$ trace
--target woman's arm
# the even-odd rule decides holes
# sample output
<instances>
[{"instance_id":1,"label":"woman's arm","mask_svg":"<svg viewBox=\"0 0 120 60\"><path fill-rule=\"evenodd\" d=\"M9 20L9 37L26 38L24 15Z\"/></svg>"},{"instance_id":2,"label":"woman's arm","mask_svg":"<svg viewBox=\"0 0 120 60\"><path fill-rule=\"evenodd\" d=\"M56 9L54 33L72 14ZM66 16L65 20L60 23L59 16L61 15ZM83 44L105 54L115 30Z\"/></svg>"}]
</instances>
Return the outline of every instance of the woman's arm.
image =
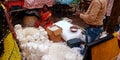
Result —
<instances>
[{"instance_id":1,"label":"woman's arm","mask_svg":"<svg viewBox=\"0 0 120 60\"><path fill-rule=\"evenodd\" d=\"M14 28L12 24L12 21L9 16L6 9L4 11L5 15L8 25L9 28L12 33L13 37L16 39L16 34L14 30Z\"/></svg>"}]
</instances>

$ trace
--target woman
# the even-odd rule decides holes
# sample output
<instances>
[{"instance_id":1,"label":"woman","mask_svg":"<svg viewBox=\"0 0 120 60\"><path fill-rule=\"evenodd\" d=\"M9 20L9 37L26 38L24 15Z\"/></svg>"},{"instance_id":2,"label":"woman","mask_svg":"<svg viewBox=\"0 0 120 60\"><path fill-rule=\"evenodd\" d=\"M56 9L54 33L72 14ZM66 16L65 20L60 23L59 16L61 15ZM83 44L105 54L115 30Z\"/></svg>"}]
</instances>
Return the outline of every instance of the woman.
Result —
<instances>
[{"instance_id":1,"label":"woman","mask_svg":"<svg viewBox=\"0 0 120 60\"><path fill-rule=\"evenodd\" d=\"M41 20L40 21L36 21L35 26L36 27L38 27L40 25L44 27L45 29L49 26L53 24L53 22L51 18L52 14L48 9L48 6L46 5L44 5L42 11L40 13Z\"/></svg>"},{"instance_id":2,"label":"woman","mask_svg":"<svg viewBox=\"0 0 120 60\"><path fill-rule=\"evenodd\" d=\"M0 39L0 60L21 60L21 58L18 46L17 45L17 44L14 39L13 36L15 37L16 36L12 25L8 17L7 11L6 11L5 7L2 2L4 2L4 0L0 0L0 36L1 34Z\"/></svg>"}]
</instances>

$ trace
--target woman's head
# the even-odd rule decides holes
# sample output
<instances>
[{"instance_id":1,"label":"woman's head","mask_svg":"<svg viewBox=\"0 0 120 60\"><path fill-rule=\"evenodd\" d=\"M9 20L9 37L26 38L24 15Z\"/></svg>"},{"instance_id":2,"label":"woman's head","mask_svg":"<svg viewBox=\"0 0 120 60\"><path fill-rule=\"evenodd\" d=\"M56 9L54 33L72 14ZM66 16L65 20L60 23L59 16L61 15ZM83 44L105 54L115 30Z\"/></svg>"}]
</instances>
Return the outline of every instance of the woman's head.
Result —
<instances>
[{"instance_id":1,"label":"woman's head","mask_svg":"<svg viewBox=\"0 0 120 60\"><path fill-rule=\"evenodd\" d=\"M43 7L43 11L45 12L48 11L48 6L45 4Z\"/></svg>"}]
</instances>

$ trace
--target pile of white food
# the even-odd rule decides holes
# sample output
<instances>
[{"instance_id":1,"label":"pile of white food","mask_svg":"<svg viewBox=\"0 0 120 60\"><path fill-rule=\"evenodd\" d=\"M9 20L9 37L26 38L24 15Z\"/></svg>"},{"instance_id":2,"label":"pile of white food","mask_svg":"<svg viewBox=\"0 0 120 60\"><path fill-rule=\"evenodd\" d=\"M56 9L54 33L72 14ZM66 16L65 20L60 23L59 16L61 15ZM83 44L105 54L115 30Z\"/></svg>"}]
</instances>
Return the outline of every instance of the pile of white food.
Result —
<instances>
[{"instance_id":1,"label":"pile of white food","mask_svg":"<svg viewBox=\"0 0 120 60\"><path fill-rule=\"evenodd\" d=\"M78 53L80 52L75 52L73 49L69 48L66 44L62 43L54 43L48 39L48 36L46 31L40 26L39 27L39 28L30 27L22 28L20 24L14 26L16 27L14 28L17 35L17 39L19 40L21 51L22 49L22 54L24 58L27 58L27 60L82 60L82 56Z\"/></svg>"}]
</instances>

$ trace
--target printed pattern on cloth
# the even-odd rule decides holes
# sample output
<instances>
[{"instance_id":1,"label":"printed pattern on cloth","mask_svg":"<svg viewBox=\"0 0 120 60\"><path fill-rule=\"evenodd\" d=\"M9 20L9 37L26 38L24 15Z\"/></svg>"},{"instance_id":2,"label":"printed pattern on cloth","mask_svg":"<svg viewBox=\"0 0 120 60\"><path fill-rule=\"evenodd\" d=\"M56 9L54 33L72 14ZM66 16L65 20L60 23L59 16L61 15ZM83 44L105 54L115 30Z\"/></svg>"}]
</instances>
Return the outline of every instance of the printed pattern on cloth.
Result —
<instances>
[{"instance_id":1,"label":"printed pattern on cloth","mask_svg":"<svg viewBox=\"0 0 120 60\"><path fill-rule=\"evenodd\" d=\"M29 9L38 8L42 8L44 4L45 6L45 4L48 5L50 7L54 4L54 0L24 0L24 7Z\"/></svg>"}]
</instances>

